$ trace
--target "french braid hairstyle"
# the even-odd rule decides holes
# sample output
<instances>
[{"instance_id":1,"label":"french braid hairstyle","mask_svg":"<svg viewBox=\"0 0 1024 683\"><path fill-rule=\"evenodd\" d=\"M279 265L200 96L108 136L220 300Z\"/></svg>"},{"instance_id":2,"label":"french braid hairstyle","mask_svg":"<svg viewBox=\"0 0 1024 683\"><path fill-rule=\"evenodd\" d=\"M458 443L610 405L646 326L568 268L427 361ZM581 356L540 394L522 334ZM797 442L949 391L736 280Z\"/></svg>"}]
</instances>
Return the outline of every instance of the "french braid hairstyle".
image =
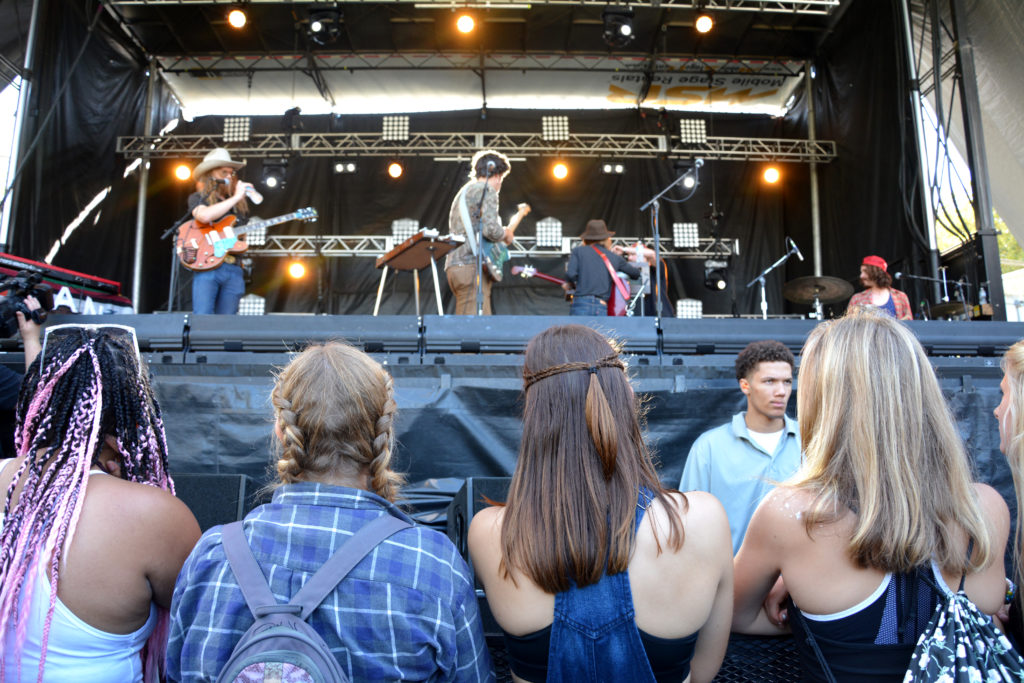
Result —
<instances>
[{"instance_id":1,"label":"french braid hairstyle","mask_svg":"<svg viewBox=\"0 0 1024 683\"><path fill-rule=\"evenodd\" d=\"M395 501L404 478L391 469L396 409L392 378L378 363L364 353L346 344L333 342L307 348L287 365L278 376L271 398L281 435L276 469L278 482L284 484L317 479L326 475L361 481L365 477L371 491L390 501Z\"/></svg>"},{"instance_id":2,"label":"french braid hairstyle","mask_svg":"<svg viewBox=\"0 0 1024 683\"><path fill-rule=\"evenodd\" d=\"M123 459L122 477L173 492L173 483L168 474L166 441L161 414L145 367L137 357L132 339L121 330L75 328L51 335L45 349L45 358L38 357L23 378L17 409L16 451L23 460L7 490L3 507L4 520L0 534L0 635L13 630L18 651L24 646L30 599L35 581L49 573L50 599L43 630L38 681L43 680L49 633L65 554L74 536L89 482L88 474L103 447L106 436L112 436ZM146 671L161 670L166 642L167 612L160 609L159 621L142 654ZM4 659L0 657L0 680L5 680ZM22 486L16 502L11 503L19 482ZM24 595L24 609L18 610Z\"/></svg>"},{"instance_id":3,"label":"french braid hairstyle","mask_svg":"<svg viewBox=\"0 0 1024 683\"><path fill-rule=\"evenodd\" d=\"M659 498L669 513L670 529L667 542L670 549L678 550L684 542L680 512L661 485L643 435L641 401L635 396L616 346L600 333L581 325L554 326L534 337L527 346L523 371L525 399L521 448L509 490L501 535L503 572L516 568L550 594L565 591L571 580L581 587L598 582L603 574L615 574L626 570L635 545L635 511Z\"/></svg>"}]
</instances>

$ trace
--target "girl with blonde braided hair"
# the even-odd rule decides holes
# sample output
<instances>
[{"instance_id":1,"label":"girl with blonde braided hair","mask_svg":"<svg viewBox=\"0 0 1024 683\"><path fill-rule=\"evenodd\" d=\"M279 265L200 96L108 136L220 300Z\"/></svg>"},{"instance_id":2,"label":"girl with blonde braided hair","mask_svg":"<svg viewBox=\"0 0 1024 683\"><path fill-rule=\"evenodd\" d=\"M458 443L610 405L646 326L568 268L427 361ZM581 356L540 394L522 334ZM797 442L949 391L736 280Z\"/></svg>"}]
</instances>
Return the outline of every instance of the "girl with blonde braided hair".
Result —
<instances>
[{"instance_id":1,"label":"girl with blonde braided hair","mask_svg":"<svg viewBox=\"0 0 1024 683\"><path fill-rule=\"evenodd\" d=\"M727 645L732 602L732 556L728 521L720 502L702 491L684 494L661 486L640 423L640 407L615 346L601 334L583 325L568 325L549 328L532 339L525 352L523 437L506 504L477 512L470 525L469 544L474 567L485 588L489 606L504 632L512 672L516 681L710 681L717 672Z\"/></svg>"},{"instance_id":2,"label":"girl with blonde braided hair","mask_svg":"<svg viewBox=\"0 0 1024 683\"><path fill-rule=\"evenodd\" d=\"M362 352L340 342L308 347L281 371L271 393L277 448L272 501L253 510L243 521L244 534L274 594L286 602L358 529L386 514L412 521L394 505L404 478L391 469L396 413L393 380L381 365ZM490 662L482 631L471 572L453 544L441 532L414 526L395 533L364 557L310 616L308 623L320 634L352 681L405 680L470 681L491 680ZM240 636L255 622L223 552L221 526L208 529L186 562L175 590L167 666L169 680L212 680L223 668Z\"/></svg>"},{"instance_id":3,"label":"girl with blonde braided hair","mask_svg":"<svg viewBox=\"0 0 1024 683\"><path fill-rule=\"evenodd\" d=\"M22 384L18 407L17 458L0 462L0 490L6 493L0 518L0 635L3 639L0 680L101 682L159 680L167 637L167 614L177 573L199 535L199 526L189 509L173 495L173 484L167 472L167 448L160 411L130 328L73 326L48 328L42 352L30 366Z\"/></svg>"}]
</instances>

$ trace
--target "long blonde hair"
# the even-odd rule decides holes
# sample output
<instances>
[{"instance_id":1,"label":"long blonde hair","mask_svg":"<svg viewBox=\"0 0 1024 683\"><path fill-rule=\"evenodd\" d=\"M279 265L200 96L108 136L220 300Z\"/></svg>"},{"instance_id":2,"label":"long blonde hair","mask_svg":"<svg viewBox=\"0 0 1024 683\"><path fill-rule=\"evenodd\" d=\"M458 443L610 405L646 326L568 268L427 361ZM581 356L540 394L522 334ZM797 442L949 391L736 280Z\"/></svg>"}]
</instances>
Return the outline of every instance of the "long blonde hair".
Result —
<instances>
[{"instance_id":1,"label":"long blonde hair","mask_svg":"<svg viewBox=\"0 0 1024 683\"><path fill-rule=\"evenodd\" d=\"M282 436L276 468L279 483L289 483L304 480L307 473L318 475L330 474L357 480L367 472L371 491L390 501L396 500L403 477L391 469L396 409L391 376L375 361L364 353L346 344L333 342L309 347L289 363L278 376L271 398Z\"/></svg>"},{"instance_id":2,"label":"long blonde hair","mask_svg":"<svg viewBox=\"0 0 1024 683\"><path fill-rule=\"evenodd\" d=\"M1002 368L1007 381L1007 392L1010 398L1007 410L1003 417L1003 432L1006 436L1005 453L1013 479L1017 503L1016 528L1014 539L1013 565L1015 580L1019 587L1023 581L1021 552L1022 538L1022 520L1024 520L1024 492L1024 340L1015 343L1007 351L1002 361ZM1018 606L1024 605L1024 597L1019 589L1017 594Z\"/></svg>"},{"instance_id":3,"label":"long blonde hair","mask_svg":"<svg viewBox=\"0 0 1024 683\"><path fill-rule=\"evenodd\" d=\"M967 455L930 363L915 336L902 324L885 315L869 310L856 310L841 319L818 326L807 339L802 356L797 406L805 461L793 486L815 493L815 501L804 520L808 534L815 524L834 522L851 510L857 517L847 550L852 560L860 566L905 573L934 559L946 571L978 570L990 561L989 529L974 491ZM974 540L974 563L969 563L958 541L963 531Z\"/></svg>"}]
</instances>

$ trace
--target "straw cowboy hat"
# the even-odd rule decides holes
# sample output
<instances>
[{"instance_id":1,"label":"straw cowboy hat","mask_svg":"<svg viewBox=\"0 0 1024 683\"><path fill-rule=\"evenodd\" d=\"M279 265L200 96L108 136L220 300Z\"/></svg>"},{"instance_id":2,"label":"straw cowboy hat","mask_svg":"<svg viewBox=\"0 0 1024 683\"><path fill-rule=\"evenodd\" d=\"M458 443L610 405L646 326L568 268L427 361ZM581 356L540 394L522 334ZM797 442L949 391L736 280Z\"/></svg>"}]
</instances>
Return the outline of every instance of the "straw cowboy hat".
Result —
<instances>
[{"instance_id":1,"label":"straw cowboy hat","mask_svg":"<svg viewBox=\"0 0 1024 683\"><path fill-rule=\"evenodd\" d=\"M198 179L205 173L216 168L229 167L236 169L240 168L246 165L247 161L236 161L231 159L229 151L224 148L215 148L204 157L203 161L198 164L193 171L193 178Z\"/></svg>"},{"instance_id":2,"label":"straw cowboy hat","mask_svg":"<svg viewBox=\"0 0 1024 683\"><path fill-rule=\"evenodd\" d=\"M615 232L609 231L604 220L596 219L592 219L586 225L586 229L580 236L580 240L585 240L600 241L615 235Z\"/></svg>"}]
</instances>

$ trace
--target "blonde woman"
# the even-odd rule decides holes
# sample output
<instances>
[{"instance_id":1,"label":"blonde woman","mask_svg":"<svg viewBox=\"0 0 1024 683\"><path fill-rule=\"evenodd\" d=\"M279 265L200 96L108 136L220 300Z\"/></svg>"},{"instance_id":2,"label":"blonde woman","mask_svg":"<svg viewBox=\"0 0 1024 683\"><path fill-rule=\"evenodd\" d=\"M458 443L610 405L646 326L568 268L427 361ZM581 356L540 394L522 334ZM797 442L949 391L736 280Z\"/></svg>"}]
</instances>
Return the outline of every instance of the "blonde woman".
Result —
<instances>
[{"instance_id":1,"label":"blonde woman","mask_svg":"<svg viewBox=\"0 0 1024 683\"><path fill-rule=\"evenodd\" d=\"M972 484L967 456L928 359L913 334L896 320L876 312L861 310L815 329L805 345L799 372L798 412L805 463L792 480L770 493L757 508L735 562L734 630L749 633L778 632L761 607L780 574L790 594L789 617L807 680L825 680L827 675L807 639L808 631L819 645L826 666L837 681L902 681L915 644L941 596L966 575L965 591L981 610L991 615L999 609L1005 593L1002 553L1008 534L1008 507L989 485Z\"/></svg>"},{"instance_id":2,"label":"blonde woman","mask_svg":"<svg viewBox=\"0 0 1024 683\"><path fill-rule=\"evenodd\" d=\"M526 349L524 373L525 404L522 445L505 506L487 508L474 516L469 530L469 544L475 570L484 585L489 605L505 636L513 679L520 681L702 682L711 680L721 664L727 643L732 595L731 541L727 518L719 501L703 491L684 494L664 489L659 482L638 421L638 405L617 350L600 333L578 324L550 328L533 338Z\"/></svg>"},{"instance_id":3,"label":"blonde woman","mask_svg":"<svg viewBox=\"0 0 1024 683\"><path fill-rule=\"evenodd\" d=\"M276 434L281 450L276 463L278 478L272 501L255 509L244 519L243 530L272 591L281 599L291 598L344 542L366 524L388 513L411 522L394 504L402 478L391 469L396 407L390 375L366 354L347 345L332 343L306 349L281 372L272 393ZM453 544L441 532L414 526L395 533L363 558L308 619L330 648L351 681L476 681L493 679L470 572ZM206 531L183 568L174 592L167 670L169 680L215 680L238 641L254 620L225 557L220 526Z\"/></svg>"},{"instance_id":4,"label":"blonde woman","mask_svg":"<svg viewBox=\"0 0 1024 683\"><path fill-rule=\"evenodd\" d=\"M1012 474L1017 500L1017 522L1013 558L1014 576L1017 586L1015 598L1009 608L1008 632L1012 635L1018 644L1024 643L1024 623L1021 592L1022 578L1021 545L1024 492L1024 339L1012 345L1005 354L1002 364L1004 374L1000 386L1002 398L994 413L998 423L999 435L999 449L1006 457Z\"/></svg>"}]
</instances>

